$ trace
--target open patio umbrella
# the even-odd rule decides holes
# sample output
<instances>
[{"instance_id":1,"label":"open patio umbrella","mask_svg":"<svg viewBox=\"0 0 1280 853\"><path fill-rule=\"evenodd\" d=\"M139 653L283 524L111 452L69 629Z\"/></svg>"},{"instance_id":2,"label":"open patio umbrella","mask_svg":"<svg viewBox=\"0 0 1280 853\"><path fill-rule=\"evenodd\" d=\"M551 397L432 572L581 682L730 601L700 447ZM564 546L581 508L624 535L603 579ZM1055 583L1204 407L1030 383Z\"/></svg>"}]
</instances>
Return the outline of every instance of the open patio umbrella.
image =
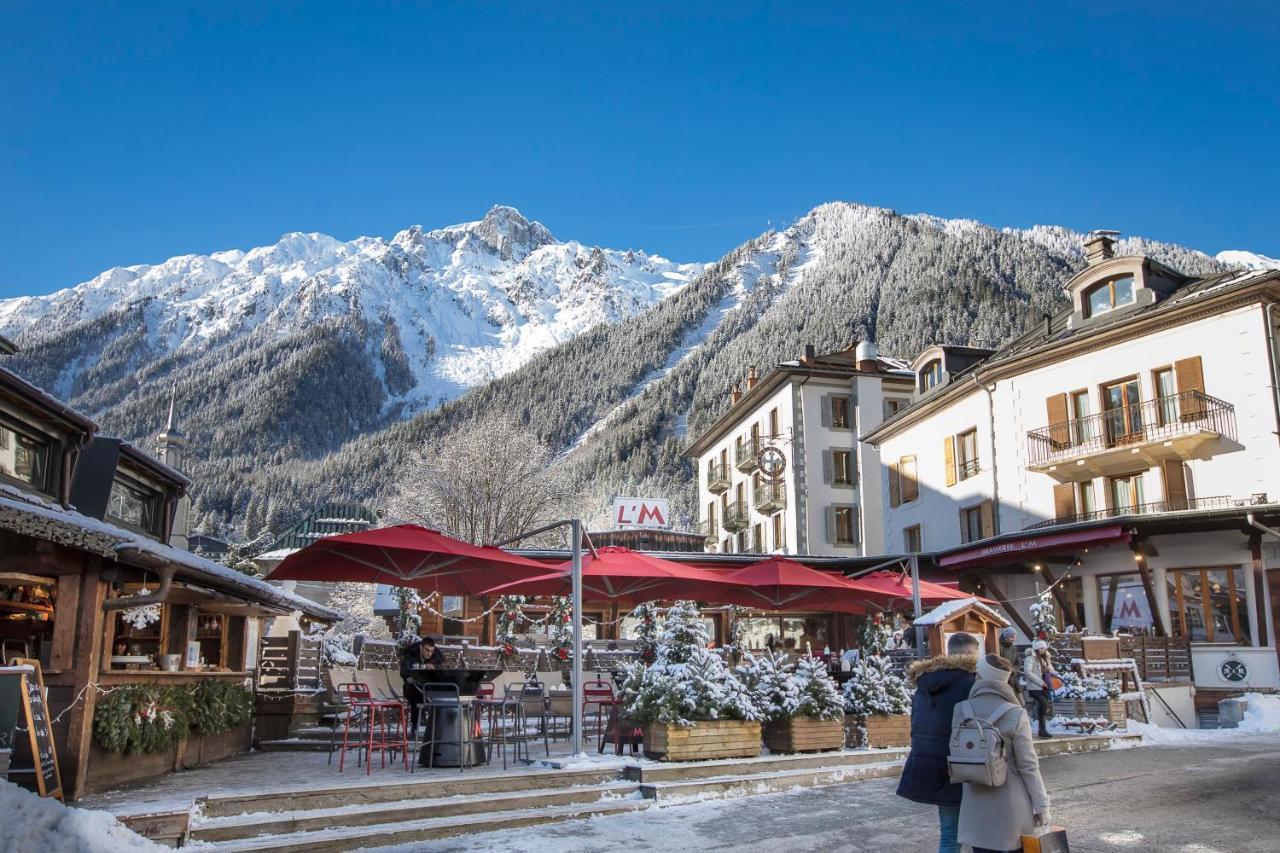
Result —
<instances>
[{"instance_id":1,"label":"open patio umbrella","mask_svg":"<svg viewBox=\"0 0 1280 853\"><path fill-rule=\"evenodd\" d=\"M691 599L715 601L731 586L726 573L701 569L618 546L605 546L582 556L582 586L584 599L635 604L658 599ZM499 585L484 591L484 595L512 595L555 596L568 595L572 585L571 564L566 562L556 567L556 571Z\"/></svg>"},{"instance_id":2,"label":"open patio umbrella","mask_svg":"<svg viewBox=\"0 0 1280 853\"><path fill-rule=\"evenodd\" d=\"M477 546L418 525L403 524L322 538L286 558L266 578L270 580L303 580L376 583L413 588L445 595L477 595L489 587L547 573L548 565L489 546Z\"/></svg>"},{"instance_id":3,"label":"open patio umbrella","mask_svg":"<svg viewBox=\"0 0 1280 853\"><path fill-rule=\"evenodd\" d=\"M780 558L770 558L730 573L723 578L733 586L715 599L719 603L785 611L814 610L859 614L869 612L865 593L853 582L836 573L817 570L796 562Z\"/></svg>"},{"instance_id":4,"label":"open patio umbrella","mask_svg":"<svg viewBox=\"0 0 1280 853\"><path fill-rule=\"evenodd\" d=\"M866 593L869 600L876 601L884 601L888 604L899 603L912 601L912 578L904 572L886 571L878 571L850 580ZM971 598L973 595L945 585L922 580L919 583L922 604L933 606L949 601ZM984 604L995 604L989 600L979 598Z\"/></svg>"}]
</instances>

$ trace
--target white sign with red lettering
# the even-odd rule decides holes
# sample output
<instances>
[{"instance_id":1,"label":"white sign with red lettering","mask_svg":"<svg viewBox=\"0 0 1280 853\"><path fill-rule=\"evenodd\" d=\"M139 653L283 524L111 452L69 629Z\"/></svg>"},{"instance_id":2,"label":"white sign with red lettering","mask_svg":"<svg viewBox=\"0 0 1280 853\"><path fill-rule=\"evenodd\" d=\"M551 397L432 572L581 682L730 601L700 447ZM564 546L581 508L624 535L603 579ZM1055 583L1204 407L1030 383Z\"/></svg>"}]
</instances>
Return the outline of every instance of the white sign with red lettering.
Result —
<instances>
[{"instance_id":1,"label":"white sign with red lettering","mask_svg":"<svg viewBox=\"0 0 1280 853\"><path fill-rule=\"evenodd\" d=\"M663 499L625 498L614 498L612 505L612 514L615 527L629 527L670 529L671 528L669 502Z\"/></svg>"}]
</instances>

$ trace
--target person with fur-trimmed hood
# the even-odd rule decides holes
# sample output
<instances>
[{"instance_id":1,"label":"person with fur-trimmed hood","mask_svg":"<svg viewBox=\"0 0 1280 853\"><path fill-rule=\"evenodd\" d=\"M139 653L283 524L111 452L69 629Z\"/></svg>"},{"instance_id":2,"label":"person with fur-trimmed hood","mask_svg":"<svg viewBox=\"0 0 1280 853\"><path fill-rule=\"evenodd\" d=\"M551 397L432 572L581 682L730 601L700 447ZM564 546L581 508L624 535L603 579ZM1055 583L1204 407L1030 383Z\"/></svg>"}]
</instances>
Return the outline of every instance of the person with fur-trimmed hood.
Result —
<instances>
[{"instance_id":1,"label":"person with fur-trimmed hood","mask_svg":"<svg viewBox=\"0 0 1280 853\"><path fill-rule=\"evenodd\" d=\"M911 746L896 794L912 801L937 806L940 830L939 853L960 853L961 849L957 839L962 793L962 785L950 783L947 763L954 705L968 697L975 680L975 670L979 645L976 638L966 633L955 633L948 639L947 654L912 664L908 671L908 684L915 687L911 717Z\"/></svg>"}]
</instances>

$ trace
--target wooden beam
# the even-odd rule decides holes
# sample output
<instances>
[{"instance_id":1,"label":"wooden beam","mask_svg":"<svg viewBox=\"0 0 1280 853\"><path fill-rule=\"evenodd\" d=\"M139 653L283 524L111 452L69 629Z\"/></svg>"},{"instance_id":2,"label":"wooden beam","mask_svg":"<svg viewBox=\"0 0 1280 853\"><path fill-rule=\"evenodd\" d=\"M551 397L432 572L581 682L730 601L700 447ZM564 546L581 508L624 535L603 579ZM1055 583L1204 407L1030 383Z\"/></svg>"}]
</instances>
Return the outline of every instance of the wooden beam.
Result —
<instances>
[{"instance_id":1,"label":"wooden beam","mask_svg":"<svg viewBox=\"0 0 1280 853\"><path fill-rule=\"evenodd\" d=\"M1251 567L1253 587L1255 594L1255 605L1258 628L1257 635L1251 638L1253 645L1259 647L1268 646L1268 626L1266 622L1266 607L1265 602L1268 594L1267 579L1264 567L1261 544L1261 534L1255 530L1251 535L1249 541L1251 557ZM1275 642L1276 638L1272 637L1271 642ZM1276 653L1280 656L1280 648ZM1273 614L1276 618L1280 616Z\"/></svg>"},{"instance_id":2,"label":"wooden beam","mask_svg":"<svg viewBox=\"0 0 1280 853\"><path fill-rule=\"evenodd\" d=\"M98 691L86 685L97 679L103 657L105 615L102 608L109 585L100 579L102 559L96 556L87 556L83 562L82 584L75 619L75 652L72 683L75 696L84 690L81 702L70 709L68 721L64 767L70 770L62 776L68 800L75 800L83 790L87 779L89 758L93 735L93 721Z\"/></svg>"},{"instance_id":3,"label":"wooden beam","mask_svg":"<svg viewBox=\"0 0 1280 853\"><path fill-rule=\"evenodd\" d=\"M1064 618L1075 615L1071 612L1069 601L1065 596L1064 592L1055 577L1047 562L1041 562L1042 572L1045 579L1050 585L1053 595L1063 614Z\"/></svg>"},{"instance_id":4,"label":"wooden beam","mask_svg":"<svg viewBox=\"0 0 1280 853\"><path fill-rule=\"evenodd\" d=\"M1035 639L1034 631L1007 599L1002 589L993 579L991 575L982 575L983 583L1005 610L1010 619L1030 638Z\"/></svg>"},{"instance_id":5,"label":"wooden beam","mask_svg":"<svg viewBox=\"0 0 1280 853\"><path fill-rule=\"evenodd\" d=\"M1164 637L1168 636L1162 613L1157 601L1151 574L1147 559L1143 558L1136 561L1148 601L1154 628L1157 636ZM1140 557L1142 552L1135 551Z\"/></svg>"}]
</instances>

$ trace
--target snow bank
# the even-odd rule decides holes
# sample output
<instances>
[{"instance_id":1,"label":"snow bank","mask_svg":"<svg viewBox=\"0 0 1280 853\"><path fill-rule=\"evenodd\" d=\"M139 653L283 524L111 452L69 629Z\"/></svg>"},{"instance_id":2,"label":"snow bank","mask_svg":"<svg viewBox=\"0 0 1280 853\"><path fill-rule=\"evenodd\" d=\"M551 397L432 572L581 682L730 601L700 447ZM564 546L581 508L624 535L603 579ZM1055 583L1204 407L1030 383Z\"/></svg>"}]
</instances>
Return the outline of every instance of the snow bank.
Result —
<instances>
[{"instance_id":1,"label":"snow bank","mask_svg":"<svg viewBox=\"0 0 1280 853\"><path fill-rule=\"evenodd\" d=\"M1235 728L1207 729L1179 729L1162 727L1130 720L1128 724L1128 732L1142 734L1143 745L1190 745L1221 742L1232 738L1244 736L1280 734L1280 695L1249 693L1243 696L1248 706L1241 724Z\"/></svg>"},{"instance_id":2,"label":"snow bank","mask_svg":"<svg viewBox=\"0 0 1280 853\"><path fill-rule=\"evenodd\" d=\"M65 806L55 799L41 797L12 783L0 781L0 813L4 818L6 849L18 851L39 851L43 853L116 853L120 851L160 851L166 849L124 827L109 813Z\"/></svg>"}]
</instances>

